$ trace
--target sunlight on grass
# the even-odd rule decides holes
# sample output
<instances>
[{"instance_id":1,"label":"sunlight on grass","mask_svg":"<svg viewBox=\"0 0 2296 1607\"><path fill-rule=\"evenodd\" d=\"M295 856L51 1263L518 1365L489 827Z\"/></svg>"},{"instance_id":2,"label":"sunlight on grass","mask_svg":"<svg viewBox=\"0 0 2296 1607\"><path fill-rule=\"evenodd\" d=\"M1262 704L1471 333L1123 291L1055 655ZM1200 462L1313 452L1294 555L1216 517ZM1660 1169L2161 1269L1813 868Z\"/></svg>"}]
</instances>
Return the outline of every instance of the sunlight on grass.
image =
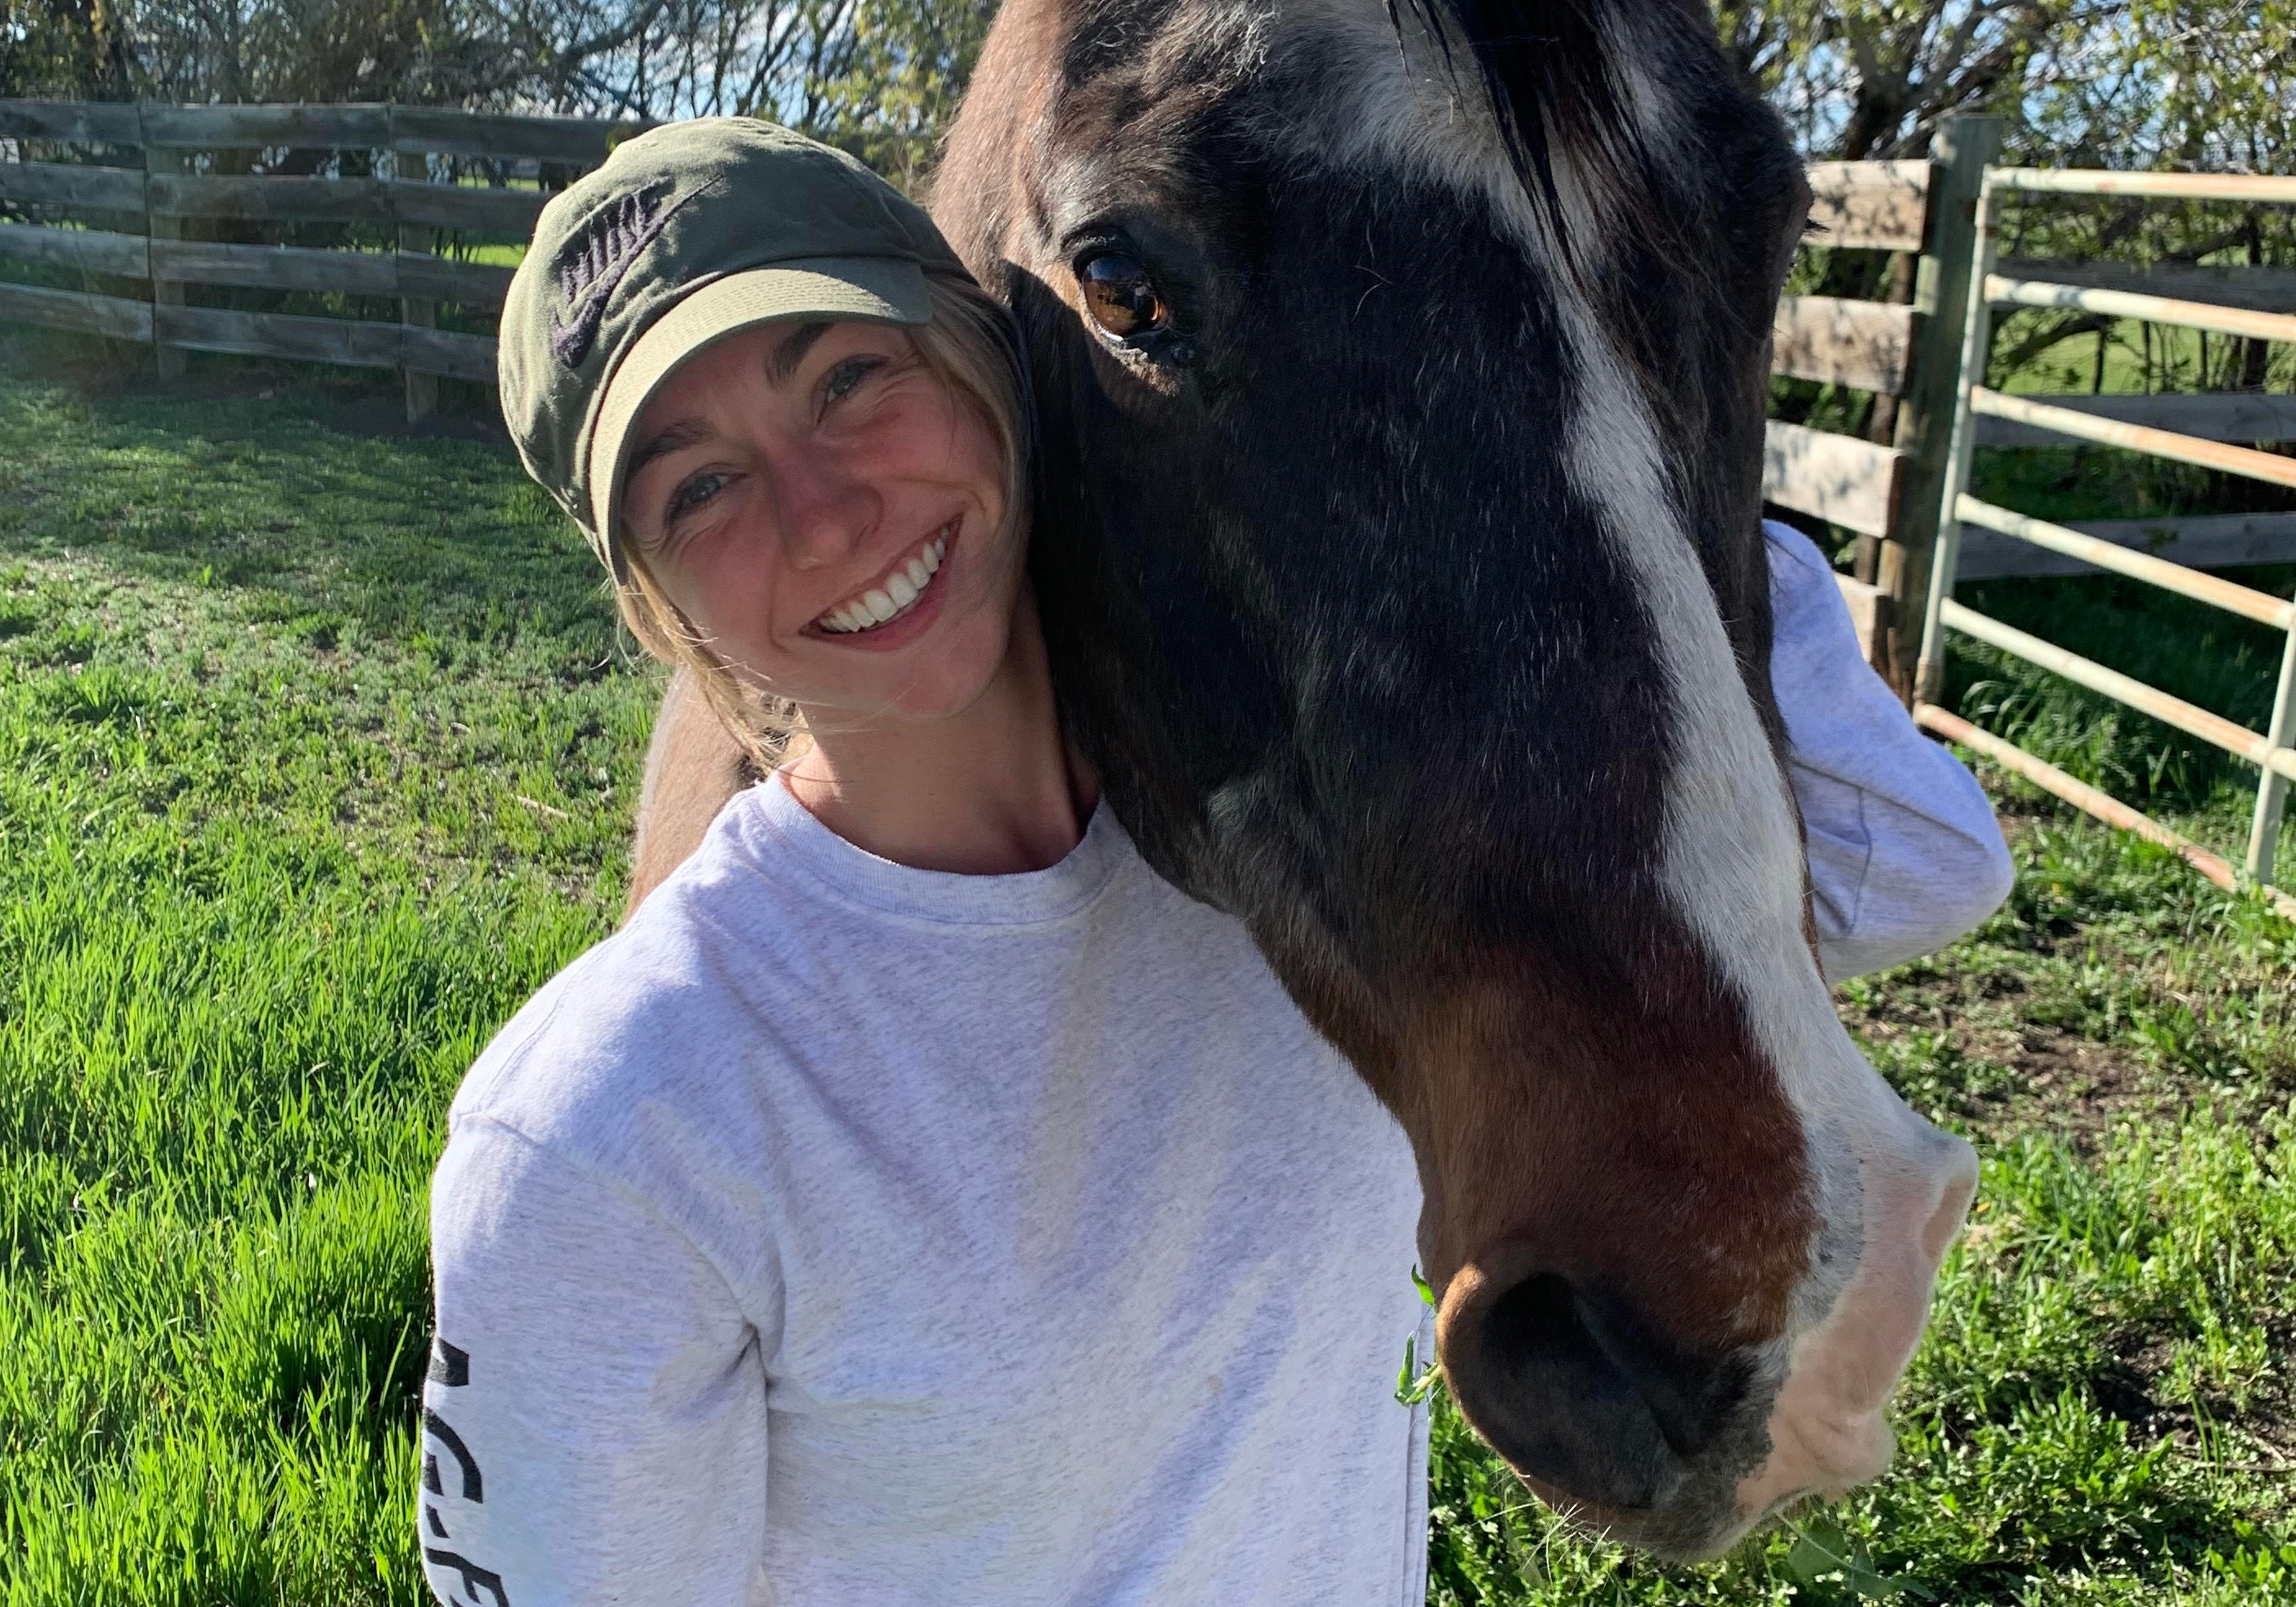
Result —
<instances>
[{"instance_id":1,"label":"sunlight on grass","mask_svg":"<svg viewBox=\"0 0 2296 1607\"><path fill-rule=\"evenodd\" d=\"M473 243L463 246L456 254L463 260L498 266L515 267L522 261L528 244L523 241L515 242Z\"/></svg>"},{"instance_id":2,"label":"sunlight on grass","mask_svg":"<svg viewBox=\"0 0 2296 1607\"><path fill-rule=\"evenodd\" d=\"M412 1603L423 1600L411 1528L416 1387L428 1332L424 1193L448 1095L481 1044L526 995L610 926L655 679L625 665L586 552L499 447L338 434L313 400L87 401L14 377L0 388L12 453L0 466L0 1580L9 1603Z\"/></svg>"}]
</instances>

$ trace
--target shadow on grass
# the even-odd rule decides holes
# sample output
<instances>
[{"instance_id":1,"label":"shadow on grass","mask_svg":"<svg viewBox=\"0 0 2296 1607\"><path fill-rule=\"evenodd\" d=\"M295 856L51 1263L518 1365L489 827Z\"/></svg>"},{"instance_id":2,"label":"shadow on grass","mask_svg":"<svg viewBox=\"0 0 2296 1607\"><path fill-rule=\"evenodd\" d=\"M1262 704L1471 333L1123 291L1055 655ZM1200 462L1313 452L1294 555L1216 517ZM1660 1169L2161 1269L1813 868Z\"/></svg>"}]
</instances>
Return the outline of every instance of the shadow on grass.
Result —
<instances>
[{"instance_id":1,"label":"shadow on grass","mask_svg":"<svg viewBox=\"0 0 2296 1607\"><path fill-rule=\"evenodd\" d=\"M476 415L412 433L403 427L395 391L367 377L301 368L285 371L193 356L186 379L168 383L79 357L59 341L20 338L0 346L0 425L12 447L0 467L0 557L91 560L124 580L156 578L234 593L250 621L288 624L323 650L348 630L418 648L460 643L503 644L530 632L560 638L596 663L611 650L611 616L598 566L570 522L524 474L509 444Z\"/></svg>"}]
</instances>

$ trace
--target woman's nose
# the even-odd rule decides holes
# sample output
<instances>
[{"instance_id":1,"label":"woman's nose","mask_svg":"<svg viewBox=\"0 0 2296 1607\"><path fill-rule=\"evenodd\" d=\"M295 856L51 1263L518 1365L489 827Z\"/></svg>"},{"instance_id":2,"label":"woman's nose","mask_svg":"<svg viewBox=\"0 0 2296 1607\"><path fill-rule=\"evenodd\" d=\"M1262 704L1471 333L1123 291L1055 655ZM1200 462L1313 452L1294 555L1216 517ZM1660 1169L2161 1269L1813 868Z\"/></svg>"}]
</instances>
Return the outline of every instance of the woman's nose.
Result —
<instances>
[{"instance_id":1,"label":"woman's nose","mask_svg":"<svg viewBox=\"0 0 2296 1607\"><path fill-rule=\"evenodd\" d=\"M849 556L870 535L882 513L882 498L867 478L856 473L828 454L799 454L776 475L786 561L800 571L838 562Z\"/></svg>"}]
</instances>

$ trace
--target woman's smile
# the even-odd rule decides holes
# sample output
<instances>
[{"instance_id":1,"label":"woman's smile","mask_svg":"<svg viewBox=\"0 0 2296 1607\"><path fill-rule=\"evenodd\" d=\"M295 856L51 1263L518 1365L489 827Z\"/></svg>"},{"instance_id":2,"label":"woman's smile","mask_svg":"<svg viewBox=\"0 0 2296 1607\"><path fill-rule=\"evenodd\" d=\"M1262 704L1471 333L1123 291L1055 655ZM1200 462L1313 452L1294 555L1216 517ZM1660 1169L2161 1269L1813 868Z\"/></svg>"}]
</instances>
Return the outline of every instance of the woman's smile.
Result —
<instances>
[{"instance_id":1,"label":"woman's smile","mask_svg":"<svg viewBox=\"0 0 2296 1607\"><path fill-rule=\"evenodd\" d=\"M971 706L1004 662L1024 572L1025 545L1008 512L1012 469L1000 432L929 362L906 328L862 321L764 324L718 341L681 365L659 386L633 426L633 463L624 485L635 555L707 640L718 660L770 695L789 700L814 726L939 718Z\"/></svg>"},{"instance_id":2,"label":"woman's smile","mask_svg":"<svg viewBox=\"0 0 2296 1607\"><path fill-rule=\"evenodd\" d=\"M808 634L827 635L846 645L877 647L913 637L937 609L944 587L937 583L964 520L961 514L947 521L854 594L824 611L808 627Z\"/></svg>"}]
</instances>

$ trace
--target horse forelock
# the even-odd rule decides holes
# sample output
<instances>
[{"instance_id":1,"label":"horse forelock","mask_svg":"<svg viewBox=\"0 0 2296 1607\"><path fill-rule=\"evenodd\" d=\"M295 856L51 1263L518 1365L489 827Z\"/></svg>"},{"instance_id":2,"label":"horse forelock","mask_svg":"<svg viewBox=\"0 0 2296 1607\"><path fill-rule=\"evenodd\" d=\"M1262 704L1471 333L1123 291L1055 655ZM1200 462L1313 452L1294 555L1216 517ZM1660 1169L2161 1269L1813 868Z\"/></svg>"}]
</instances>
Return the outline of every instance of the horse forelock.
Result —
<instances>
[{"instance_id":1,"label":"horse forelock","mask_svg":"<svg viewBox=\"0 0 2296 1607\"><path fill-rule=\"evenodd\" d=\"M1578 4L1557 7L1563 29L1525 45L1499 37L1534 27L1520 0L1456 0L1461 8L1481 5L1472 26L1487 89L1511 96L1518 142L1446 78L1438 29L1456 26L1423 8L1454 0L1414 0L1400 49L1377 14L1349 0L1313 0L1286 11L1291 28L1312 34L1350 89L1331 91L1320 119L1286 104L1263 119L1320 161L1409 176L1477 197L1521 244L1526 272L1541 284L1569 358L1563 469L1631 578L1671 696L1669 730L1649 734L1671 761L1663 881L1708 947L1725 959L1751 946L1795 956L1807 940L1799 825L1777 758L1778 730L1767 678L1767 598L1759 541L1750 529L1720 533L1693 492L1704 433L1685 437L1637 363L1636 341L1615 316L1619 303L1642 298L1676 315L1720 324L1712 339L1750 341L1747 309L1714 291L1686 246L1663 284L1628 281L1609 296L1587 285L1588 242L1620 241L1617 211L1636 202L1597 185L1631 165L1645 174L1689 129L1685 109L1636 66L1627 22ZM1792 996L1796 1018L1812 1013L1812 988L1752 975L1732 978L1734 992L1751 1002ZM1782 1061L1808 1062L1806 1029L1767 1030ZM1558 62L1558 40L1608 65ZM1759 944L1748 944L1749 919L1766 929ZM1587 114L1585 127L1570 123L1572 107ZM1659 199L1678 185L1644 189ZM1407 33L1411 14L1429 31Z\"/></svg>"}]
</instances>

